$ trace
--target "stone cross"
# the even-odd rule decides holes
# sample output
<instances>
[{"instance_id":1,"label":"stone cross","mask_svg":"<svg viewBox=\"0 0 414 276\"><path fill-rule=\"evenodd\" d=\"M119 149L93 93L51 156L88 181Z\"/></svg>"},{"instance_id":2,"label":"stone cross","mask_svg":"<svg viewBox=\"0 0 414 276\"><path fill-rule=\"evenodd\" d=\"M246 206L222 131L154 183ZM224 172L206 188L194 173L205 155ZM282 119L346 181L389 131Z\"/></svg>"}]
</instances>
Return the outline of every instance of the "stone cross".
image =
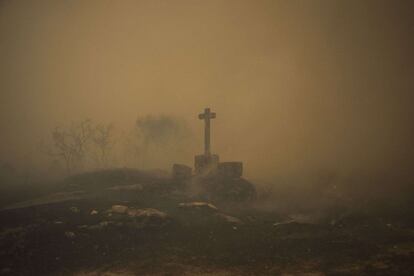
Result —
<instances>
[{"instance_id":1,"label":"stone cross","mask_svg":"<svg viewBox=\"0 0 414 276\"><path fill-rule=\"evenodd\" d=\"M205 113L199 114L198 118L204 120L205 124L205 147L205 154L206 156L210 156L210 119L212 119L216 118L216 113L212 112L210 112L210 108L205 108L204 112Z\"/></svg>"}]
</instances>

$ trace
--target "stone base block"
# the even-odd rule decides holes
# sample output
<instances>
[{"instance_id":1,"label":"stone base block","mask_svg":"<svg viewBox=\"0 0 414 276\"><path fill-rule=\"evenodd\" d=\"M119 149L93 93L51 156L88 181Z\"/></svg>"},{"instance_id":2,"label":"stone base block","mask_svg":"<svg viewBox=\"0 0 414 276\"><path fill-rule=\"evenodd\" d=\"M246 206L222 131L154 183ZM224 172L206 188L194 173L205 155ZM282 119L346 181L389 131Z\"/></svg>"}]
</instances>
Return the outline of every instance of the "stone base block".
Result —
<instances>
[{"instance_id":1,"label":"stone base block","mask_svg":"<svg viewBox=\"0 0 414 276\"><path fill-rule=\"evenodd\" d=\"M210 171L215 171L219 162L219 156L214 154L210 155L196 155L195 158L195 173L198 174L207 173Z\"/></svg>"}]
</instances>

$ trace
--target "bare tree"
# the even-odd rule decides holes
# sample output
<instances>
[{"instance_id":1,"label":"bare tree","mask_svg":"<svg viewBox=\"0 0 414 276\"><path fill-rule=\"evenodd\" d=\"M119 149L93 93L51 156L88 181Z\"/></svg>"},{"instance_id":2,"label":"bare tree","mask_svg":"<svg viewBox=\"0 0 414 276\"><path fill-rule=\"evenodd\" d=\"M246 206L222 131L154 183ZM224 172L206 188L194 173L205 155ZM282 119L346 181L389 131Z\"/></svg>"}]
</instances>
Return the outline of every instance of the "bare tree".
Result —
<instances>
[{"instance_id":1,"label":"bare tree","mask_svg":"<svg viewBox=\"0 0 414 276\"><path fill-rule=\"evenodd\" d=\"M108 124L106 125L102 124L98 124L94 129L94 134L93 132L92 140L98 151L97 158L98 164L104 168L108 166L109 161L108 159L110 151L113 147L115 143L114 136L114 128L112 124Z\"/></svg>"},{"instance_id":2,"label":"bare tree","mask_svg":"<svg viewBox=\"0 0 414 276\"><path fill-rule=\"evenodd\" d=\"M52 156L57 157L63 160L65 164L67 173L70 174L74 172L74 171L83 167L86 156L88 143L90 142L93 134L93 130L92 126L91 121L87 119L82 121L78 123L72 123L70 127L66 129L57 127L52 131L52 146L45 149L45 152Z\"/></svg>"}]
</instances>

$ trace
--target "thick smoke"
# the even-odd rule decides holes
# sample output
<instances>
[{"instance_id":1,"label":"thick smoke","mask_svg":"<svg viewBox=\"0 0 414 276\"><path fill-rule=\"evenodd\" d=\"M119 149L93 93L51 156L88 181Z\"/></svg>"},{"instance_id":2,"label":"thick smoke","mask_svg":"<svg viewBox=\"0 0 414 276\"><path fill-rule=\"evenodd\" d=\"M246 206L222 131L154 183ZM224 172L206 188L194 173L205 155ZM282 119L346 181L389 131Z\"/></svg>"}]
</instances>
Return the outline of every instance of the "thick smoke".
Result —
<instances>
[{"instance_id":1,"label":"thick smoke","mask_svg":"<svg viewBox=\"0 0 414 276\"><path fill-rule=\"evenodd\" d=\"M95 159L120 167L168 168L175 162L192 165L194 155L202 152L202 123L196 117L207 106L218 115L212 123L212 149L224 160L240 160L244 162L245 177L277 189L291 188L300 191L338 191L357 197L405 196L412 185L414 152L411 145L414 137L412 122L413 114L413 33L412 3L405 1L320 1L240 1L236 3L217 1L133 2L93 1L57 2L3 1L0 6L0 44L1 128L0 157L6 171L11 167L28 175L62 166L45 158L38 145L40 140L47 141L54 126L61 126L91 118L95 122L114 122L116 142L111 150L111 161L88 157L84 169L100 168ZM172 117L152 116L147 114L171 114Z\"/></svg>"}]
</instances>

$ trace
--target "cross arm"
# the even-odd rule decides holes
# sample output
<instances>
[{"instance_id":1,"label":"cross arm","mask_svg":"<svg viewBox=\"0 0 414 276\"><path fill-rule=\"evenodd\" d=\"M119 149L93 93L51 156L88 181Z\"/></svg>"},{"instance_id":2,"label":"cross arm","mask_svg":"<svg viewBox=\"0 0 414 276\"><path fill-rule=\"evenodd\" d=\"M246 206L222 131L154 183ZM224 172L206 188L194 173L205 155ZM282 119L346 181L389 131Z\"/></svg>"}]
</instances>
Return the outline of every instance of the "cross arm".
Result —
<instances>
[{"instance_id":1,"label":"cross arm","mask_svg":"<svg viewBox=\"0 0 414 276\"><path fill-rule=\"evenodd\" d=\"M205 119L207 118L212 119L216 118L216 113L212 112L214 113L206 113L208 114L204 113L200 114L198 116L199 119Z\"/></svg>"}]
</instances>

